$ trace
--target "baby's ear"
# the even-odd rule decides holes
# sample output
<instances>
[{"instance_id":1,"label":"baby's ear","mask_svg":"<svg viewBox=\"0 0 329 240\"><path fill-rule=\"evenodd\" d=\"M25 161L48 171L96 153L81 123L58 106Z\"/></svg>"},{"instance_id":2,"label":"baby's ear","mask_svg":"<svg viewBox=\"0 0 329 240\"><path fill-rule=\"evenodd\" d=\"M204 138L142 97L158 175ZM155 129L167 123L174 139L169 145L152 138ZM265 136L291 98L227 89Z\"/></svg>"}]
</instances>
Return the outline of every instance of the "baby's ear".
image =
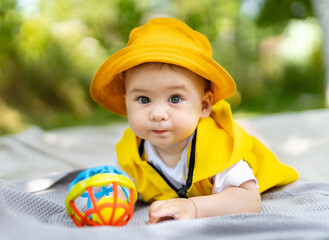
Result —
<instances>
[{"instance_id":1,"label":"baby's ear","mask_svg":"<svg viewBox=\"0 0 329 240\"><path fill-rule=\"evenodd\" d=\"M203 98L202 103L202 108L200 117L202 118L206 118L210 115L211 111L211 109L213 101L213 93L209 90L210 91L206 91Z\"/></svg>"}]
</instances>

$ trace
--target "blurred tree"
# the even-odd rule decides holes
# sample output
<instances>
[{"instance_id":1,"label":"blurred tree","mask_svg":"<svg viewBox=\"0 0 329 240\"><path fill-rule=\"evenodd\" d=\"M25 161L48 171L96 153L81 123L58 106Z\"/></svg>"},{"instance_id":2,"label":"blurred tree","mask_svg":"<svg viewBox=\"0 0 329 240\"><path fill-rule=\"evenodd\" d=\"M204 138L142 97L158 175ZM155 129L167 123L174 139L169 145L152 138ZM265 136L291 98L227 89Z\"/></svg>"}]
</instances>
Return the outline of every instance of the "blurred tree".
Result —
<instances>
[{"instance_id":1,"label":"blurred tree","mask_svg":"<svg viewBox=\"0 0 329 240\"><path fill-rule=\"evenodd\" d=\"M17 55L16 53L17 39L16 37L19 31L20 26L21 22L21 15L15 10L16 6L16 0L3 0L0 4L0 43L1 41L0 48L0 64L4 63L6 59L11 58Z\"/></svg>"},{"instance_id":2,"label":"blurred tree","mask_svg":"<svg viewBox=\"0 0 329 240\"><path fill-rule=\"evenodd\" d=\"M256 19L256 22L261 31L270 33L262 36L260 44L268 43L267 49L261 49L260 56L271 53L271 69L275 70L269 74L263 71L262 75L267 85L262 91L264 96L270 100L263 106L270 109L285 110L295 110L305 108L323 107L324 97L323 85L324 77L324 68L322 62L322 45L315 42L310 38L313 36L307 36L307 31L316 34L315 41L318 41L320 34L317 30L317 25L313 16L313 10L311 0L265 0ZM289 58L286 57L293 54L293 49L303 45L301 44L307 40L312 41L313 46L306 46L310 49L306 49L305 42L304 49L299 49L298 54ZM293 36L289 36L290 29L299 29L299 32L294 32L295 35L304 30L300 39ZM283 46L288 39L290 42L291 49L285 48L283 51ZM306 56L312 47L312 51L303 62L301 55ZM264 66L264 58L260 58L260 64ZM256 102L261 99L253 98Z\"/></svg>"},{"instance_id":3,"label":"blurred tree","mask_svg":"<svg viewBox=\"0 0 329 240\"><path fill-rule=\"evenodd\" d=\"M3 132L13 131L25 127L22 123L22 119L20 114L16 111L7 106L6 100L9 95L11 99L17 97L8 91L14 87L10 79L18 77L17 70L20 66L19 59L19 51L17 50L17 46L19 42L17 36L20 30L20 26L22 22L21 14L16 11L16 0L4 0L0 2L0 116L0 134ZM4 131L2 126L6 126Z\"/></svg>"},{"instance_id":4,"label":"blurred tree","mask_svg":"<svg viewBox=\"0 0 329 240\"><path fill-rule=\"evenodd\" d=\"M326 96L326 106L329 107L329 24L328 26L329 20L329 1L327 0L313 0L312 3L313 3L316 14L323 29L324 37L324 56L326 76L325 90Z\"/></svg>"},{"instance_id":5,"label":"blurred tree","mask_svg":"<svg viewBox=\"0 0 329 240\"><path fill-rule=\"evenodd\" d=\"M275 24L282 24L282 23L286 25L290 20L295 18L300 19L304 19L313 15L311 0L266 0L263 4L262 9L257 19L257 24L261 26L267 26Z\"/></svg>"},{"instance_id":6,"label":"blurred tree","mask_svg":"<svg viewBox=\"0 0 329 240\"><path fill-rule=\"evenodd\" d=\"M103 109L91 100L89 94L89 86L92 78L100 64L112 53L123 46L127 40L131 29L141 24L141 20L146 11L135 0L115 0L111 1L103 0L88 1L84 0L55 0L51 1L39 0L37 10L31 14L25 13L23 8L20 12L15 0L5 0L0 2L0 38L1 42L0 49L0 75L1 79L0 90L0 106L21 115L20 121L35 123L45 128L79 124L90 120L93 125L99 121L103 122L107 119L119 118ZM0 132L20 130L17 126L9 129L8 124L0 122Z\"/></svg>"}]
</instances>

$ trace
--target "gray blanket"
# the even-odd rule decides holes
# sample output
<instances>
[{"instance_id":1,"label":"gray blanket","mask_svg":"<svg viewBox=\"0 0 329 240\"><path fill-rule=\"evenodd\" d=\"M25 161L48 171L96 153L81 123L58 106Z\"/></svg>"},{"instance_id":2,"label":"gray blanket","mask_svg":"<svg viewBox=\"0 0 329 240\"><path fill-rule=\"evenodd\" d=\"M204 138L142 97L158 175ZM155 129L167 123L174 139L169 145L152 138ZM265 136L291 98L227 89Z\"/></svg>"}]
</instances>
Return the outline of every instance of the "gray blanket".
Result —
<instances>
[{"instance_id":1,"label":"gray blanket","mask_svg":"<svg viewBox=\"0 0 329 240\"><path fill-rule=\"evenodd\" d=\"M0 197L0 240L25 239L23 240L48 239L161 239L279 239L329 239L329 115L329 110L315 110L297 113L281 114L238 120L250 134L257 136L276 153L282 162L289 164L298 170L301 180L285 187L273 189L262 195L262 211L258 214L242 214L183 221L169 221L154 225L145 225L148 218L148 205L141 202L137 202L133 217L125 227L95 227L77 228L67 215L64 203L67 193L68 186L80 170L74 171L79 168L86 168L111 163L111 156L113 156L116 142L120 139L127 124L97 127L91 126L45 131L37 127L32 127L18 134L0 136L0 180Z\"/></svg>"},{"instance_id":2,"label":"gray blanket","mask_svg":"<svg viewBox=\"0 0 329 240\"><path fill-rule=\"evenodd\" d=\"M9 239L118 239L212 239L329 239L329 183L320 183L299 181L284 187L273 189L262 195L262 209L260 214L240 214L192 220L178 221L169 221L153 225L147 225L148 215L148 204L137 202L133 217L125 227L93 227L77 228L66 213L64 201L67 193L68 185L77 174L77 170L69 173L64 173L22 182L0 182L0 235L2 240Z\"/></svg>"}]
</instances>

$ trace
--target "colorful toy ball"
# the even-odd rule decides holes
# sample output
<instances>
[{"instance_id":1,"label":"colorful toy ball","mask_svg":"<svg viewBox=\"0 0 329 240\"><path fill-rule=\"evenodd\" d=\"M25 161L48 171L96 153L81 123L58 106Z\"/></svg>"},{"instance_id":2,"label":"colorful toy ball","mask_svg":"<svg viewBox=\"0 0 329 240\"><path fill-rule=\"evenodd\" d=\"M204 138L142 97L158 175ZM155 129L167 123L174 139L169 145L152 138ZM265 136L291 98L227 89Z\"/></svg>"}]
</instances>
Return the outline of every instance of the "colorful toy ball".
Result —
<instances>
[{"instance_id":1,"label":"colorful toy ball","mask_svg":"<svg viewBox=\"0 0 329 240\"><path fill-rule=\"evenodd\" d=\"M137 199L137 192L134 184L127 176L127 175L112 166L100 166L85 170L78 175L72 182L69 188L69 192L66 198L66 209L69 216L78 227L82 227L87 225L92 226L110 225L113 226L124 226L131 218L134 211L134 204Z\"/></svg>"}]
</instances>

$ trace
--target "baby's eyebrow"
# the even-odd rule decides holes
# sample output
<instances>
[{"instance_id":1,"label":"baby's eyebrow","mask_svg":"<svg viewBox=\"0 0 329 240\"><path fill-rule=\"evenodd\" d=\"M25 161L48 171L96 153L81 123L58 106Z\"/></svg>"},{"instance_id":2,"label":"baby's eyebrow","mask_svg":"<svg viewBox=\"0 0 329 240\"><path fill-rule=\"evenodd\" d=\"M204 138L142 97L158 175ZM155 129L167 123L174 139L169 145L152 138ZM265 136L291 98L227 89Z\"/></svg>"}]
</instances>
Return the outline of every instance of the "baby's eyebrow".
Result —
<instances>
[{"instance_id":1,"label":"baby's eyebrow","mask_svg":"<svg viewBox=\"0 0 329 240\"><path fill-rule=\"evenodd\" d=\"M187 87L186 89L186 86L182 85L176 85L172 86L169 86L168 89L171 90L180 90L189 91Z\"/></svg>"},{"instance_id":2,"label":"baby's eyebrow","mask_svg":"<svg viewBox=\"0 0 329 240\"><path fill-rule=\"evenodd\" d=\"M130 90L129 93L146 93L151 92L149 90L140 88L134 88Z\"/></svg>"},{"instance_id":3,"label":"baby's eyebrow","mask_svg":"<svg viewBox=\"0 0 329 240\"><path fill-rule=\"evenodd\" d=\"M135 88L131 89L128 93L132 94L135 93L148 93L152 92L152 89L149 90L144 88ZM170 90L178 90L189 91L187 87L186 89L186 86L182 85L175 85L171 86L168 86L167 89Z\"/></svg>"}]
</instances>

